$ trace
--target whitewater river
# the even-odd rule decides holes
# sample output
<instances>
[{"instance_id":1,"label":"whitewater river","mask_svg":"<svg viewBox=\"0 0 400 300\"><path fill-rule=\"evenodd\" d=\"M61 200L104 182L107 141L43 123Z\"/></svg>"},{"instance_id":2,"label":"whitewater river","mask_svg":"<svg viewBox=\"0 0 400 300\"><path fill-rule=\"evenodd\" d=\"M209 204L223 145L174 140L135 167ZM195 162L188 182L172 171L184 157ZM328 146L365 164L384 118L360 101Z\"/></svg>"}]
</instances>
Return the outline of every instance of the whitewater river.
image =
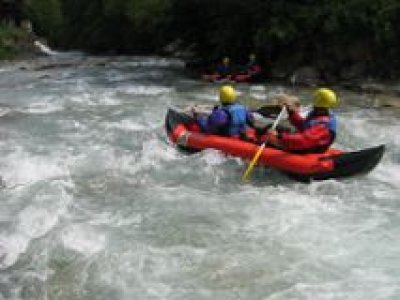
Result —
<instances>
[{"instance_id":1,"label":"whitewater river","mask_svg":"<svg viewBox=\"0 0 400 300\"><path fill-rule=\"evenodd\" d=\"M100 63L37 69L12 66L0 67L0 174L2 178L0 193L0 299L105 299L266 299L271 300L302 299L400 299L400 113L389 108L372 108L374 101L366 96L342 93L342 106L338 109L340 128L336 146L345 149L359 149L384 143L388 148L379 166L366 176L304 184L292 181L272 170L257 169L248 183L241 183L240 177L246 165L238 159L226 157L215 151L207 151L190 156L180 153L168 142L163 125L167 107L180 107L192 103L216 104L217 86L188 79L182 75L182 62L157 58L113 58ZM238 86L243 98L250 96L262 100L282 91L291 92L291 88L277 85L243 85ZM300 90L303 100L310 96L310 90Z\"/></svg>"}]
</instances>

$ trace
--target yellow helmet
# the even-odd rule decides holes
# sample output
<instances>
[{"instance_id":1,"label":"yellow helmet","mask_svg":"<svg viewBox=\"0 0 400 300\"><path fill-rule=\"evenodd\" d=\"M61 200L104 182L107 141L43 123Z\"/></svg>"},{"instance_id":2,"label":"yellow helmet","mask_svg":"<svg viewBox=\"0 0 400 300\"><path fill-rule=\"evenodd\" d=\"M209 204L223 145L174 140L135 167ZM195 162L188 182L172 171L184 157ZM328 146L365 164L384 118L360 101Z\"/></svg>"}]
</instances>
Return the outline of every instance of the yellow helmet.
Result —
<instances>
[{"instance_id":1,"label":"yellow helmet","mask_svg":"<svg viewBox=\"0 0 400 300\"><path fill-rule=\"evenodd\" d=\"M232 86L228 85L225 85L221 87L219 91L219 99L222 104L229 104L233 103L236 99L237 95L235 90Z\"/></svg>"},{"instance_id":2,"label":"yellow helmet","mask_svg":"<svg viewBox=\"0 0 400 300\"><path fill-rule=\"evenodd\" d=\"M230 62L230 58L228 57L224 57L222 60L223 64L229 64Z\"/></svg>"},{"instance_id":3,"label":"yellow helmet","mask_svg":"<svg viewBox=\"0 0 400 300\"><path fill-rule=\"evenodd\" d=\"M335 107L338 103L338 100L336 94L331 90L327 88L320 88L315 91L314 96L314 107L327 108L331 108Z\"/></svg>"},{"instance_id":4,"label":"yellow helmet","mask_svg":"<svg viewBox=\"0 0 400 300\"><path fill-rule=\"evenodd\" d=\"M249 60L251 61L255 61L256 59L256 55L253 53L252 52L249 56Z\"/></svg>"}]
</instances>

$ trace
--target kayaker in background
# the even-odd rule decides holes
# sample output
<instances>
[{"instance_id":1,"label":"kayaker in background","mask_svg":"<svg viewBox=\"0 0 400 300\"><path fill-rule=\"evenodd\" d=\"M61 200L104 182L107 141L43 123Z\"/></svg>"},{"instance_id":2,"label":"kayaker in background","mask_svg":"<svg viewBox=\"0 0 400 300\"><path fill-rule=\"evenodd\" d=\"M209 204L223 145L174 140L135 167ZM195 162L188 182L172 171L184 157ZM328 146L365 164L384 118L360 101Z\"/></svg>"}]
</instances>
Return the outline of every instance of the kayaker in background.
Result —
<instances>
[{"instance_id":1,"label":"kayaker in background","mask_svg":"<svg viewBox=\"0 0 400 300\"><path fill-rule=\"evenodd\" d=\"M252 52L249 56L249 60L248 61L245 65L241 67L242 70L238 73L233 76L233 80L240 82L251 81L256 79L261 76L262 72L262 70L261 66L257 63L256 59L256 55Z\"/></svg>"},{"instance_id":2,"label":"kayaker in background","mask_svg":"<svg viewBox=\"0 0 400 300\"><path fill-rule=\"evenodd\" d=\"M256 59L256 55L253 53L252 52L249 56L249 60L247 64L246 65L246 71L250 76L254 76L259 74L263 71L262 70L261 66L257 63Z\"/></svg>"},{"instance_id":3,"label":"kayaker in background","mask_svg":"<svg viewBox=\"0 0 400 300\"><path fill-rule=\"evenodd\" d=\"M268 142L288 152L305 153L318 153L326 151L335 140L337 128L335 115L329 110L336 106L338 102L336 94L332 90L325 88L320 88L315 91L313 102L313 108L304 119L294 106L284 103L287 109L289 116L289 120L295 127L297 131L296 133L287 133L285 132L279 133L271 129L268 134Z\"/></svg>"},{"instance_id":4,"label":"kayaker in background","mask_svg":"<svg viewBox=\"0 0 400 300\"><path fill-rule=\"evenodd\" d=\"M224 57L221 62L221 63L217 65L216 70L217 76L218 74L218 79L230 79L230 78L232 75L232 68L229 57Z\"/></svg>"},{"instance_id":5,"label":"kayaker in background","mask_svg":"<svg viewBox=\"0 0 400 300\"><path fill-rule=\"evenodd\" d=\"M252 125L254 120L253 115L245 106L237 102L237 94L234 88L229 85L223 85L219 91L219 100L222 105L215 106L210 115L208 116L198 116L194 110L193 114L197 121L202 131L206 133L234 137L239 137L247 140L246 131L248 125Z\"/></svg>"},{"instance_id":6,"label":"kayaker in background","mask_svg":"<svg viewBox=\"0 0 400 300\"><path fill-rule=\"evenodd\" d=\"M233 73L233 72L229 57L224 57L217 65L211 74L203 74L201 79L212 82L223 81L228 81L232 79Z\"/></svg>"}]
</instances>

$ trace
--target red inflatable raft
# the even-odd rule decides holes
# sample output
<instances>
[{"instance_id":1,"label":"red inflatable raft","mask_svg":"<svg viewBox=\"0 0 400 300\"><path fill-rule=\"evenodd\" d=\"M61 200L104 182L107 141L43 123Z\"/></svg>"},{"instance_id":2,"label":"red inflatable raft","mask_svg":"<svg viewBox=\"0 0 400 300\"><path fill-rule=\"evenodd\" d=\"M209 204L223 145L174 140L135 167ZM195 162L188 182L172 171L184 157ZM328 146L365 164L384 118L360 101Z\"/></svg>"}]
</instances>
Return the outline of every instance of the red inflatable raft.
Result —
<instances>
[{"instance_id":1,"label":"red inflatable raft","mask_svg":"<svg viewBox=\"0 0 400 300\"><path fill-rule=\"evenodd\" d=\"M225 76L222 76L218 74L204 74L201 76L203 80L211 82L223 83L226 82L238 82L236 83L244 82L259 83L265 81L266 79L263 72L261 67L257 66L250 72L241 72Z\"/></svg>"},{"instance_id":2,"label":"red inflatable raft","mask_svg":"<svg viewBox=\"0 0 400 300\"><path fill-rule=\"evenodd\" d=\"M298 180L303 181L308 181L311 179L320 180L351 176L368 172L378 164L381 159L385 149L384 145L353 152L345 152L341 150L332 148L323 153L301 154L288 153L281 150L270 147L265 147L259 159L258 164L277 169ZM206 149L214 149L219 150L227 154L249 160L254 156L259 146L253 143L235 138L204 134L199 131L195 121L192 117L184 113L169 108L166 118L166 130L170 140L180 148L190 152L194 152Z\"/></svg>"}]
</instances>

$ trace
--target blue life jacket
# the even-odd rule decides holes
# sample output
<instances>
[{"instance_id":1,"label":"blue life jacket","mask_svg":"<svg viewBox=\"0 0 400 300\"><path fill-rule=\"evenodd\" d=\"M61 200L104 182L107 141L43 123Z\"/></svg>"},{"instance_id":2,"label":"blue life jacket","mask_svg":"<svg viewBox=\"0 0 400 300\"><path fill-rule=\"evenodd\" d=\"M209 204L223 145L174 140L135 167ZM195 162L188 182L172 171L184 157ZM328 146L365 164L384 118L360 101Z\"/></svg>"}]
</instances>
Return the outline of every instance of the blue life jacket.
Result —
<instances>
[{"instance_id":1,"label":"blue life jacket","mask_svg":"<svg viewBox=\"0 0 400 300\"><path fill-rule=\"evenodd\" d=\"M228 65L221 64L217 66L217 72L222 76L226 76L231 75L231 67Z\"/></svg>"},{"instance_id":2,"label":"blue life jacket","mask_svg":"<svg viewBox=\"0 0 400 300\"><path fill-rule=\"evenodd\" d=\"M196 118L197 120L197 122L200 127L202 132L209 133L208 118L204 116L201 116Z\"/></svg>"},{"instance_id":3,"label":"blue life jacket","mask_svg":"<svg viewBox=\"0 0 400 300\"><path fill-rule=\"evenodd\" d=\"M230 117L229 122L222 130L222 134L230 136L237 136L241 134L239 133L244 133L246 129L247 114L247 110L244 105L237 103L221 107L228 113L229 117Z\"/></svg>"},{"instance_id":4,"label":"blue life jacket","mask_svg":"<svg viewBox=\"0 0 400 300\"><path fill-rule=\"evenodd\" d=\"M324 125L328 128L331 133L332 137L332 143L336 137L337 129L337 122L336 117L333 113L329 113L329 116L313 116L311 111L307 116L304 124L304 128L309 128L315 125L320 124Z\"/></svg>"}]
</instances>

